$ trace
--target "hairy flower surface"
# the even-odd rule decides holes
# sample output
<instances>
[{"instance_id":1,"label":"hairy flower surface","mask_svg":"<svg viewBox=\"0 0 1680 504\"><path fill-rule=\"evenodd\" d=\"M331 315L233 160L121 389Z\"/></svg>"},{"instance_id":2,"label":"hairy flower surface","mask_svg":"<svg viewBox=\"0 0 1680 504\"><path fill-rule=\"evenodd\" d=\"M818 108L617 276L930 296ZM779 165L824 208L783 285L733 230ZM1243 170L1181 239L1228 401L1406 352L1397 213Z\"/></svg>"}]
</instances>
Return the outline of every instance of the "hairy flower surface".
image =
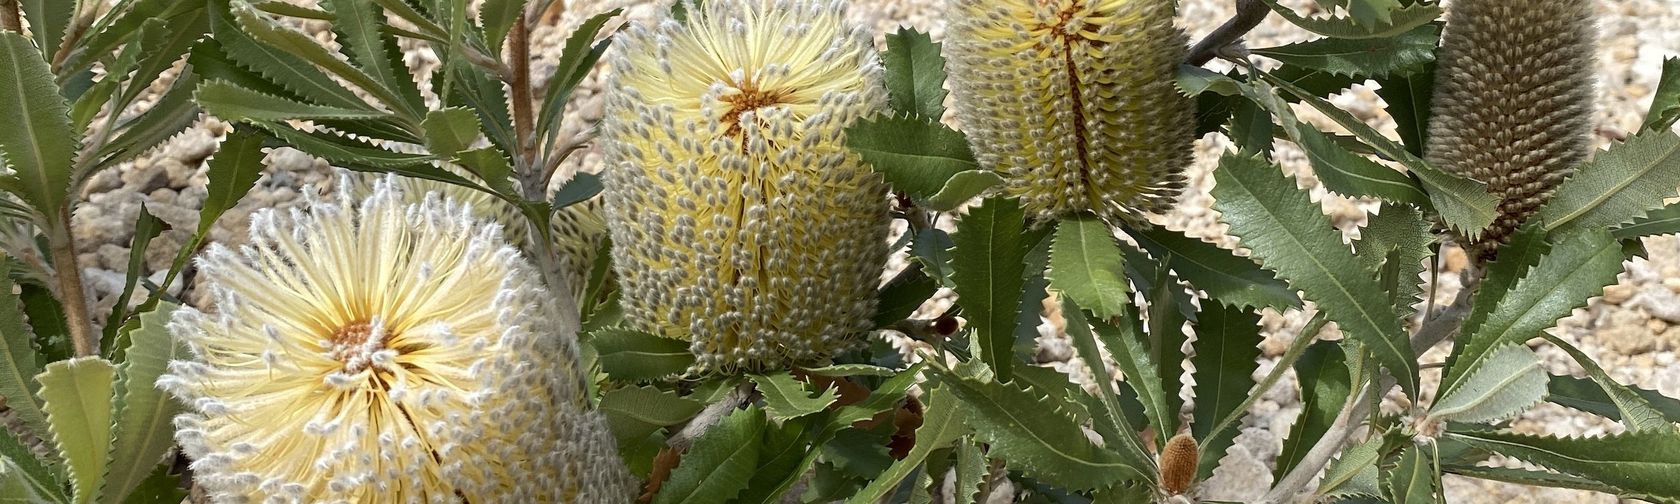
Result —
<instances>
[{"instance_id":1,"label":"hairy flower surface","mask_svg":"<svg viewBox=\"0 0 1680 504\"><path fill-rule=\"evenodd\" d=\"M652 27L629 27L615 55L602 136L607 162L604 196L626 321L661 336L689 340L701 371L783 368L790 363L818 360L849 344L870 325L878 279L885 262L887 224L884 182L843 145L843 127L886 106L880 65L866 33L843 22L843 3L731 0L689 5L686 24L667 17Z\"/></svg>"},{"instance_id":2,"label":"hairy flower surface","mask_svg":"<svg viewBox=\"0 0 1680 504\"><path fill-rule=\"evenodd\" d=\"M269 209L253 217L250 245L237 252L215 244L198 263L214 301L214 314L183 307L169 329L191 347L191 359L174 361L159 384L190 407L176 421L178 442L193 461L195 479L217 502L629 502L630 483L603 422L586 404L574 340L555 329L555 304L516 250L503 242L500 226L473 217L470 206L432 196L419 205L405 205L392 180L377 182L370 196L358 201L346 183L333 200L316 200L286 216Z\"/></svg>"},{"instance_id":3,"label":"hairy flower surface","mask_svg":"<svg viewBox=\"0 0 1680 504\"><path fill-rule=\"evenodd\" d=\"M1175 87L1176 70L1186 55L1186 35L1173 25L1174 0L950 0L946 47L958 113L980 163L1007 178L1007 193L1020 198L1029 214L1044 220L1090 210L1105 218L1132 218L1170 206L1185 183L1182 173L1191 161L1195 104Z\"/></svg>"},{"instance_id":4,"label":"hairy flower surface","mask_svg":"<svg viewBox=\"0 0 1680 504\"><path fill-rule=\"evenodd\" d=\"M1481 248L1508 240L1510 234L1545 203L1555 188L1590 154L1595 80L1595 45L1594 2L1587 0L1479 0L1453 2L1439 57L1426 158L1442 169L1484 182L1492 193L1502 195L1499 218L1484 234Z\"/></svg>"}]
</instances>

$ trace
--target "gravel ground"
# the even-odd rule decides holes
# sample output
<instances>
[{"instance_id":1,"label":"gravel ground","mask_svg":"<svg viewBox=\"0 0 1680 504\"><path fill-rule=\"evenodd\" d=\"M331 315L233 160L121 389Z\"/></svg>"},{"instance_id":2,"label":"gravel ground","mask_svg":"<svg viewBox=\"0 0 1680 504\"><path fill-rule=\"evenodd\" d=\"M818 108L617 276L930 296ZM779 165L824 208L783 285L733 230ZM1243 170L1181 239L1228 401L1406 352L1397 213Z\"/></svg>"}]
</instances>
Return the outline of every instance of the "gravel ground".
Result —
<instances>
[{"instance_id":1,"label":"gravel ground","mask_svg":"<svg viewBox=\"0 0 1680 504\"><path fill-rule=\"evenodd\" d=\"M107 311L122 286L132 226L141 204L175 228L153 241L144 272L157 281L196 223L206 180L202 166L227 124L208 117L200 125L136 161L97 175L85 189L75 220L81 263L97 314ZM1651 258L1630 261L1620 283L1558 326L1554 332L1594 357L1618 380L1680 397L1680 367L1675 363L1680 344L1680 239L1663 237L1647 240ZM1651 100L1663 57L1680 54L1680 5L1671 0L1600 0L1600 147L1636 128ZM1240 501L1255 498L1272 482L1270 465L1291 422L1301 409L1292 376L1257 403L1243 423L1243 433L1215 477L1200 486L1202 497ZM331 169L323 162L288 148L270 153L267 172L250 195L216 224L209 239L226 243L243 242L250 213L256 209L295 205L303 184L332 185ZM1190 171L1191 187L1176 210L1157 219L1160 224L1231 247L1210 207L1211 167L1230 142L1216 134L1199 140L1197 161ZM875 28L878 38L904 24L930 32L937 41L943 34L939 0L854 0L853 18ZM1446 487L1448 502L1617 502L1614 497L1586 492L1528 488L1449 476ZM532 74L548 75L567 33L589 15L615 7L626 7L629 20L650 19L660 6L622 0L583 0L534 33L541 59ZM1303 154L1281 143L1277 158L1310 189L1339 227L1352 236L1374 205L1326 194L1307 170ZM1620 429L1615 423L1555 406L1541 406L1514 422L1520 431L1551 434L1600 434ZM1308 317L1308 313L1266 313L1262 360L1256 379L1268 372ZM1231 15L1231 0L1182 0L1180 19L1194 40ZM600 74L587 78L568 109L567 124L580 133L601 116ZM1371 86L1357 85L1334 99L1337 104L1390 132L1393 126ZM1045 324L1041 358L1077 376L1088 374L1082 365L1070 364L1072 352L1052 324ZM1248 36L1251 46L1262 47L1307 39L1307 35L1274 16ZM1450 299L1467 260L1454 250L1443 257L1442 299ZM1561 351L1544 346L1538 350L1552 373L1581 373ZM600 157L592 147L566 163L564 171L597 169ZM437 60L427 49L414 48L407 59L412 67L427 67ZM1444 347L1425 355L1425 361L1440 361L1445 355ZM1285 0L1286 4L1309 9L1313 0Z\"/></svg>"}]
</instances>

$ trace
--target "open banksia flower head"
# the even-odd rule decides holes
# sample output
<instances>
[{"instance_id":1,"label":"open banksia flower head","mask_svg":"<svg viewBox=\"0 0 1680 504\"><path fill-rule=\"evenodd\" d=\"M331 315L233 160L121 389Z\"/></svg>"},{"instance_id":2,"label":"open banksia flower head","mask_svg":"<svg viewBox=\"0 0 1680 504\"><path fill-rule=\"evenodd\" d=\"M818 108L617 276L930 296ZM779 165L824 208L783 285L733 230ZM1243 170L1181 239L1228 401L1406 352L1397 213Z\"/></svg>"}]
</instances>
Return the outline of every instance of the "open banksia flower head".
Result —
<instances>
[{"instance_id":1,"label":"open banksia flower head","mask_svg":"<svg viewBox=\"0 0 1680 504\"><path fill-rule=\"evenodd\" d=\"M1538 211L1553 191L1590 152L1594 94L1595 31L1592 0L1476 0L1452 2L1439 59L1426 158L1440 168L1487 183L1489 191L1501 195L1500 216L1481 240L1484 245L1502 243L1529 216Z\"/></svg>"},{"instance_id":2,"label":"open banksia flower head","mask_svg":"<svg viewBox=\"0 0 1680 504\"><path fill-rule=\"evenodd\" d=\"M844 23L842 2L722 0L689 5L686 24L666 17L654 26L628 28L615 56L601 137L607 162L604 196L626 321L643 330L690 341L700 371L729 371L779 368L820 359L851 344L867 328L875 306L874 294L886 259L887 216L884 182L843 145L843 129L856 120L884 109L886 101L879 60L866 33Z\"/></svg>"},{"instance_id":3,"label":"open banksia flower head","mask_svg":"<svg viewBox=\"0 0 1680 504\"><path fill-rule=\"evenodd\" d=\"M951 81L960 119L980 163L1008 179L1006 193L1020 198L1029 214L1045 220L1089 210L1105 218L1137 218L1141 213L1165 210L1184 186L1183 171L1191 161L1194 130L1194 103L1175 88L1176 70L1186 55L1186 35L1173 25L1174 0L950 0L946 50L953 75L961 77Z\"/></svg>"},{"instance_id":4,"label":"open banksia flower head","mask_svg":"<svg viewBox=\"0 0 1680 504\"><path fill-rule=\"evenodd\" d=\"M198 263L216 306L213 314L182 307L168 328L191 348L191 358L174 362L159 383L189 407L176 421L178 443L193 462L195 480L218 502L629 502L632 485L600 416L587 409L574 341L556 330L554 303L515 249L505 244L498 225L474 218L468 206L432 196L420 205L404 205L392 181L380 181L365 200L352 198L348 180L334 199L309 202L309 208L284 215L269 209L253 217L251 243L237 252L215 244Z\"/></svg>"}]
</instances>

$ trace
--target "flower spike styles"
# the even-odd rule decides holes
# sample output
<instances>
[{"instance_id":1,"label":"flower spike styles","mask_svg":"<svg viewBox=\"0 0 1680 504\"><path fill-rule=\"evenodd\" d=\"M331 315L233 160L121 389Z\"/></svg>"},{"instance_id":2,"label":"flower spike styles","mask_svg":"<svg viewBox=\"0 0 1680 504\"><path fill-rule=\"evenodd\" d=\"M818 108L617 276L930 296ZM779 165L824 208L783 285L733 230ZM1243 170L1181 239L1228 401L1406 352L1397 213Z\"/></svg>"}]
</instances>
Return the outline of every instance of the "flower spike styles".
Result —
<instances>
[{"instance_id":1,"label":"flower spike styles","mask_svg":"<svg viewBox=\"0 0 1680 504\"><path fill-rule=\"evenodd\" d=\"M1426 158L1440 168L1487 183L1489 191L1501 196L1500 216L1477 243L1464 244L1484 258L1545 204L1553 191L1590 154L1595 81L1595 43L1594 2L1583 0L1478 0L1452 2L1440 52Z\"/></svg>"},{"instance_id":2,"label":"flower spike styles","mask_svg":"<svg viewBox=\"0 0 1680 504\"><path fill-rule=\"evenodd\" d=\"M617 45L601 137L606 159L604 199L626 321L639 329L691 342L698 372L728 372L778 369L822 359L853 344L870 326L879 278L887 257L885 242L889 221L883 180L843 145L843 128L886 107L881 65L866 32L843 21L843 2L724 0L688 5L686 23L667 17L650 26L628 26Z\"/></svg>"},{"instance_id":3,"label":"flower spike styles","mask_svg":"<svg viewBox=\"0 0 1680 504\"><path fill-rule=\"evenodd\" d=\"M368 198L356 200L346 179L335 197L283 215L270 209L253 216L251 243L237 252L215 244L198 262L214 301L213 313L181 308L168 328L192 350L190 359L174 361L158 385L187 404L189 412L176 417L177 440L192 461L196 481L217 502L629 502L634 481L618 460L614 442L598 413L587 409L574 339L554 328L555 306L517 251L504 242L499 226L474 217L467 205L433 195L419 205L405 205L393 179L377 182Z\"/></svg>"},{"instance_id":4,"label":"flower spike styles","mask_svg":"<svg viewBox=\"0 0 1680 504\"><path fill-rule=\"evenodd\" d=\"M1006 193L1019 198L1030 216L1045 220L1088 211L1109 219L1137 220L1145 213L1167 210L1185 185L1183 173L1191 161L1194 129L1194 102L1180 93L1175 84L1176 70L1187 54L1185 34L1174 25L1174 0L950 0L948 37L945 43L952 75L962 77L951 81L959 118L981 165L1007 179Z\"/></svg>"}]
</instances>

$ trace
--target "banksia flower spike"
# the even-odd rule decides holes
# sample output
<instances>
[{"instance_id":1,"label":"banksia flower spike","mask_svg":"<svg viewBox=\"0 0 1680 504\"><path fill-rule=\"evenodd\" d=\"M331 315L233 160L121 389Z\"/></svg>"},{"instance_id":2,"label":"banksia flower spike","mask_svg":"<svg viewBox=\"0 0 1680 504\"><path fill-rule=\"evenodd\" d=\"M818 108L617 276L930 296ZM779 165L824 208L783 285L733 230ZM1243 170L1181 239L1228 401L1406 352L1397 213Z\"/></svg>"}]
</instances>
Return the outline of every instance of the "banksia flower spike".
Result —
<instances>
[{"instance_id":1,"label":"banksia flower spike","mask_svg":"<svg viewBox=\"0 0 1680 504\"><path fill-rule=\"evenodd\" d=\"M1194 130L1194 103L1175 87L1176 70L1186 55L1186 35L1174 25L1174 0L950 0L946 51L953 74L963 78L951 80L958 113L980 163L1007 178L1006 193L1020 198L1029 215L1045 220L1089 210L1105 218L1137 219L1143 213L1167 209L1184 185L1183 171L1191 161Z\"/></svg>"},{"instance_id":2,"label":"banksia flower spike","mask_svg":"<svg viewBox=\"0 0 1680 504\"><path fill-rule=\"evenodd\" d=\"M1179 495L1187 492L1194 481L1198 468L1198 443L1187 433L1180 433L1169 439L1159 458L1159 488L1168 495Z\"/></svg>"},{"instance_id":3,"label":"banksia flower spike","mask_svg":"<svg viewBox=\"0 0 1680 504\"><path fill-rule=\"evenodd\" d=\"M588 409L574 339L554 329L555 307L517 251L504 243L499 226L473 217L469 206L433 196L419 205L405 205L392 180L378 182L365 200L355 199L347 180L334 199L311 201L308 210L282 215L269 209L253 217L251 244L237 252L215 244L198 263L216 306L213 314L182 307L168 328L191 348L190 359L174 361L158 383L190 408L175 420L179 444L192 461L196 481L217 502L629 502L634 483L617 458L615 445L600 416Z\"/></svg>"},{"instance_id":4,"label":"banksia flower spike","mask_svg":"<svg viewBox=\"0 0 1680 504\"><path fill-rule=\"evenodd\" d=\"M1595 33L1593 2L1586 0L1478 0L1453 2L1440 52L1426 160L1445 170L1487 183L1489 191L1502 196L1500 216L1477 243L1465 244L1485 255L1542 207L1555 188L1590 154L1595 79L1594 75Z\"/></svg>"},{"instance_id":5,"label":"banksia flower spike","mask_svg":"<svg viewBox=\"0 0 1680 504\"><path fill-rule=\"evenodd\" d=\"M865 32L844 22L844 3L755 0L728 0L689 5L686 24L666 17L654 26L628 28L611 60L613 71L601 136L607 162L604 197L626 322L655 334L689 341L697 358L696 371L763 370L819 360L852 344L867 329L875 306L874 294L886 259L887 214L884 182L843 145L843 129L856 120L886 108L880 63Z\"/></svg>"}]
</instances>

